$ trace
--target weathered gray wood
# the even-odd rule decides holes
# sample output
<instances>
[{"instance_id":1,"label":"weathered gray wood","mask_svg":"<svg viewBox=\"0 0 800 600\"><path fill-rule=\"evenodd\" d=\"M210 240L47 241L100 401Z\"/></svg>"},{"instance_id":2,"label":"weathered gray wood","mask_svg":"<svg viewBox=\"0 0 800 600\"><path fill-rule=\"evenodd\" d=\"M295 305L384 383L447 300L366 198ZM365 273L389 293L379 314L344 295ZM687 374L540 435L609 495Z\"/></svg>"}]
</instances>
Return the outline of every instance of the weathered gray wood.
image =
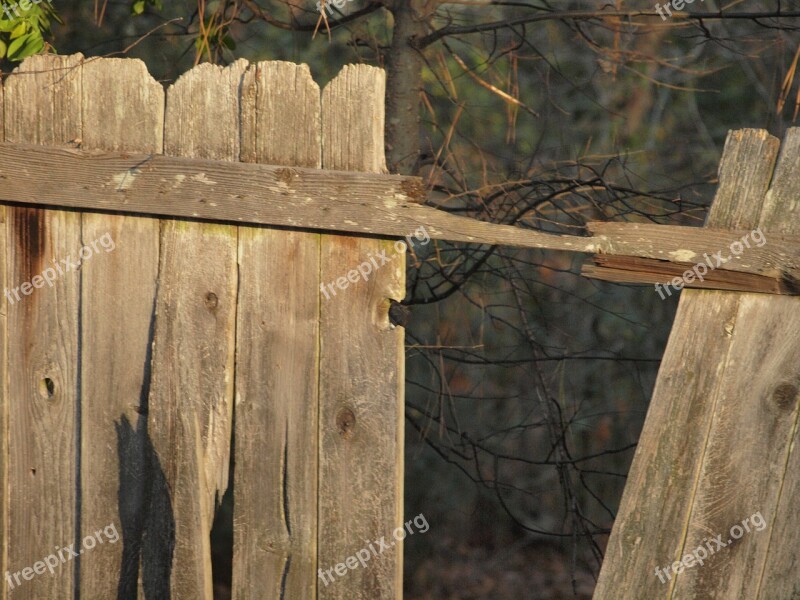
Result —
<instances>
[{"instance_id":1,"label":"weathered gray wood","mask_svg":"<svg viewBox=\"0 0 800 600\"><path fill-rule=\"evenodd\" d=\"M243 163L229 164L221 161L138 153L87 152L73 147L47 148L22 144L0 144L0 175L4 183L0 199L40 204L167 215L328 229L328 221L345 224L350 219L348 231L371 234L378 215L395 221L407 212L405 219L413 219L418 205L404 206L421 195L419 179L394 175L362 174L294 167ZM33 178L37 181L37 193L31 193L28 185ZM372 211L365 210L365 205L371 205Z\"/></svg>"},{"instance_id":2,"label":"weathered gray wood","mask_svg":"<svg viewBox=\"0 0 800 600\"><path fill-rule=\"evenodd\" d=\"M800 572L796 568L800 547L795 543L800 525L800 513L796 509L797 498L791 493L797 488L798 472L787 468L796 454L800 369L800 303L798 299L741 294L724 368L715 396L713 417L704 446L703 461L698 475L683 552L696 548L706 539L722 533L727 546L711 556L703 567L686 571L677 579L673 595L678 598L704 597L719 598L788 598L796 596L800 587ZM758 226L794 234L800 233L800 222L796 217L796 199L800 189L799 147L800 129L791 129L786 135L766 202L759 212L752 209L734 225L739 226ZM758 511L769 526L760 532L753 528L736 541L730 529ZM740 160L749 161L756 157L744 155ZM785 207L779 199L789 200Z\"/></svg>"},{"instance_id":3,"label":"weathered gray wood","mask_svg":"<svg viewBox=\"0 0 800 600\"><path fill-rule=\"evenodd\" d=\"M558 235L483 222L413 203L416 192L407 191L419 183L415 178L290 167L194 159L146 154L87 152L70 148L52 148L26 145L0 144L0 201L213 220L401 237L423 224L434 239L629 256L681 262L700 262L722 250L727 261L720 269L766 276L777 282L800 280L800 235L763 231L768 243L761 247L752 244L737 257L729 252L730 244L751 234L750 230L727 231L718 229L630 223L588 223L592 237ZM245 132L245 148L265 135L254 130ZM287 142L278 158L294 146Z\"/></svg>"},{"instance_id":4,"label":"weathered gray wood","mask_svg":"<svg viewBox=\"0 0 800 600\"><path fill-rule=\"evenodd\" d=\"M685 287L724 289L794 295L800 292L800 261L798 237L787 232L771 231L762 228L757 231L733 231L628 223L589 223L588 227L602 247L603 254L593 258L595 265L585 265L581 273L588 277L618 282L643 283L664 283L699 263L713 266L714 270L709 269L704 281L698 280L687 283ZM730 246L738 242L737 255ZM638 257L630 262L626 256ZM719 258L726 262L718 267ZM616 254L620 259L608 258Z\"/></svg>"},{"instance_id":5,"label":"weathered gray wood","mask_svg":"<svg viewBox=\"0 0 800 600\"><path fill-rule=\"evenodd\" d=\"M82 539L112 525L125 542L99 545L81 557L80 594L87 598L135 597L139 585L141 553L150 482L147 430L147 397L150 373L149 363L159 259L159 221L135 216L116 216L86 212L82 214L82 234L85 245L95 244L91 258L82 265L81 311L81 487L80 526ZM85 148L110 151L163 152L164 88L150 76L142 61L125 59L95 59L82 66L84 134L81 142Z\"/></svg>"},{"instance_id":6,"label":"weathered gray wood","mask_svg":"<svg viewBox=\"0 0 800 600\"><path fill-rule=\"evenodd\" d=\"M670 339L663 357L658 379L605 556L594 597L598 599L671 598L677 575L662 584L654 569L672 564L693 548L685 544L687 532L695 521L692 512L711 426L716 412L721 410L720 401L742 401L748 391L742 390L725 400L720 393L721 385L731 366L729 353L742 295L735 292L683 291ZM769 185L779 145L779 141L759 129L730 132L720 166L720 183L708 222L711 227L732 228L754 227L752 204L760 204ZM712 578L715 566L707 564L694 569ZM755 507L725 525L726 529L759 509ZM727 480L728 489L740 493L741 489L734 480ZM703 591L703 597L716 597L710 588ZM708 529L705 533L718 534L728 530ZM744 370L748 365L736 365L735 369ZM763 468L753 464L748 462L749 468ZM725 553L716 560L726 560Z\"/></svg>"},{"instance_id":7,"label":"weathered gray wood","mask_svg":"<svg viewBox=\"0 0 800 600\"><path fill-rule=\"evenodd\" d=\"M696 264L678 262L674 263L661 260L623 256L595 255L592 260L594 264L583 264L581 274L586 277L619 283L642 284L662 284L655 288L663 298L679 291L670 284L677 277L682 288L714 289L785 295L800 295L800 281L789 277L772 278L754 274L720 269L711 270L705 265L705 274L701 272ZM698 273L703 279L697 278Z\"/></svg>"},{"instance_id":8,"label":"weathered gray wood","mask_svg":"<svg viewBox=\"0 0 800 600\"><path fill-rule=\"evenodd\" d=\"M771 534L799 526L795 498L785 500L793 504L793 512L783 514L782 522L775 520L777 503L780 497L790 446L796 434L798 366L800 331L800 312L795 298L758 297L748 293L741 297L733 325L731 345L726 357L723 376L714 395L707 400L715 407L710 429L703 444L704 456L693 492L693 504L680 555L688 553L720 534L726 546L707 558L703 566L687 570L677 578L674 593L675 598L790 598L800 582L800 575L794 570L783 577L761 580L768 548L787 563L796 561L798 547L781 544L772 548ZM738 541L731 536L731 528L755 514L760 512L769 528L757 532L753 523ZM789 593L776 593L779 588Z\"/></svg>"},{"instance_id":9,"label":"weathered gray wood","mask_svg":"<svg viewBox=\"0 0 800 600\"><path fill-rule=\"evenodd\" d=\"M792 128L787 131L782 141L781 150L780 167L775 172L772 186L765 198L763 204L760 223L768 225L769 229L776 234L798 235L798 229L797 223L800 219L800 197L796 183L796 178L798 174L797 159L800 154L800 130Z\"/></svg>"},{"instance_id":10,"label":"weathered gray wood","mask_svg":"<svg viewBox=\"0 0 800 600\"><path fill-rule=\"evenodd\" d=\"M722 251L722 258L727 260L722 267L728 270L778 277L784 274L800 276L800 237L787 231L775 231L762 228L758 236L762 235L766 241L760 248L753 238L754 228L746 229L739 227L732 230L708 227L699 228L693 227L617 222L589 222L586 227L593 235L592 240L600 245L601 252L608 255L631 256L694 264L704 262L708 254L715 266L718 260L712 255ZM750 247L743 246L739 255L734 255L730 248L731 244L745 238Z\"/></svg>"},{"instance_id":11,"label":"weathered gray wood","mask_svg":"<svg viewBox=\"0 0 800 600\"><path fill-rule=\"evenodd\" d=\"M329 572L327 584L318 583L320 599L364 600L402 598L402 542L395 542L391 532L403 522L403 433L404 379L403 328L391 329L388 320L389 299L402 300L405 294L405 256L395 253L393 241L325 235L322 239L321 284L332 282L382 250L394 259L373 273L371 278L320 301L320 427L319 568L325 572L384 536L391 548L341 577ZM383 71L362 65L346 67L323 91L323 164L326 168L379 172L385 171L383 140L383 112L385 76Z\"/></svg>"},{"instance_id":12,"label":"weathered gray wood","mask_svg":"<svg viewBox=\"0 0 800 600\"><path fill-rule=\"evenodd\" d=\"M320 238L318 234L249 227L239 229L239 296L237 335L236 467L234 489L234 544L233 597L240 600L289 598L316 599L317 542L319 278ZM318 168L321 164L320 121L320 92L307 67L283 62L264 62L250 67L243 92L243 160Z\"/></svg>"},{"instance_id":13,"label":"weathered gray wood","mask_svg":"<svg viewBox=\"0 0 800 600\"><path fill-rule=\"evenodd\" d=\"M226 225L171 221L162 223L161 260L152 363L153 380L149 403L149 431L164 479L164 493L168 493L174 526L174 551L170 567L170 598L213 599L210 536L216 507L227 487L231 442L234 380L237 228ZM166 153L233 161L239 157L239 91L247 62L239 60L225 69L206 63L183 75L167 92L164 145ZM151 509L151 520L164 518Z\"/></svg>"},{"instance_id":14,"label":"weathered gray wood","mask_svg":"<svg viewBox=\"0 0 800 600\"><path fill-rule=\"evenodd\" d=\"M8 354L8 466L9 486L6 522L7 566L12 578L58 548L76 542L78 436L77 432L78 332L80 273L72 271L63 273L51 288L46 285L7 304L8 337L16 343ZM15 73L40 72L35 75L15 75L6 80L4 103L6 140L18 143L41 144L63 144L81 135L81 79L78 67L80 55L68 57L40 56L27 59ZM80 214L31 208L8 208L6 212L7 270L6 286L13 289L53 266L52 261L74 256L81 246ZM10 599L72 598L74 582L74 562L65 563L52 575L39 575L28 581L19 576L21 584L7 590Z\"/></svg>"},{"instance_id":15,"label":"weathered gray wood","mask_svg":"<svg viewBox=\"0 0 800 600\"><path fill-rule=\"evenodd\" d=\"M782 420L795 419L794 425L783 442L788 444L784 468L777 459L778 472L774 477L780 480L780 494L771 515L763 514L770 522L769 533L769 546L758 581L757 597L766 599L773 597L790 597L797 594L800 584L798 580L798 549L800 545L800 527L797 516L797 499L800 495L800 453L798 447L797 407L800 378L797 365L800 352L797 342L798 334L794 332L794 339L790 338L791 332L781 329L781 337L786 339L786 345L778 344L778 349L784 350L788 365L772 364L772 386L763 392L767 408L780 412ZM768 224L777 231L796 232L798 228L797 208L798 180L800 129L792 128L787 132L782 145L780 162L762 210L761 221ZM793 299L789 310L792 314L790 321L796 328L798 310L797 301ZM780 314L775 314L773 323L779 323ZM778 369L782 366L788 367L782 372Z\"/></svg>"},{"instance_id":16,"label":"weathered gray wood","mask_svg":"<svg viewBox=\"0 0 800 600\"><path fill-rule=\"evenodd\" d=\"M8 483L7 471L8 467L8 412L9 404L6 349L7 345L7 323L8 305L4 294L0 299L0 574L5 574L7 570L7 547L8 517L7 507ZM0 280L4 288L8 285L7 274L7 264L6 207L2 206L0 210ZM0 80L0 142L4 141L4 89ZM7 585L4 584L0 590L0 600L7 600Z\"/></svg>"}]
</instances>

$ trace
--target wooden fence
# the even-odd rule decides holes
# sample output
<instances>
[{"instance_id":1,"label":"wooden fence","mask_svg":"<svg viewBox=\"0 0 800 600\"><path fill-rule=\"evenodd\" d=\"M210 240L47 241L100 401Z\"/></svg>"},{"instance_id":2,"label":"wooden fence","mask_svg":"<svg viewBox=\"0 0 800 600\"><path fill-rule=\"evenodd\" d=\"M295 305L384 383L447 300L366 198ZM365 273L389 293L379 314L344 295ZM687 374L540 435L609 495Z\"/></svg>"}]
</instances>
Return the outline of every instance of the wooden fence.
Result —
<instances>
[{"instance_id":1,"label":"wooden fence","mask_svg":"<svg viewBox=\"0 0 800 600\"><path fill-rule=\"evenodd\" d=\"M305 67L286 63L196 67L164 92L137 60L90 59L79 56L30 58L0 87L0 216L0 275L5 287L0 306L0 535L1 598L211 598L210 532L217 502L229 483L229 465L234 464L233 598L392 599L402 596L402 543L392 544L365 568L350 568L332 583L317 576L403 525L403 338L388 320L389 302L403 297L405 261L392 240L425 225L431 238L596 253L584 274L614 281L657 282L680 274L760 226L767 242L717 265L709 277L688 282L681 303L596 591L596 598L790 598L800 590L796 561L800 523L791 503L800 478L796 446L800 376L800 201L800 130L791 130L782 144L762 131L736 131L729 137L720 169L720 186L706 228L590 222L587 237L560 236L470 220L420 205L426 193L419 179L386 175L383 156L384 73L371 67L348 67L321 92ZM701 565L685 566L687 554L758 512L765 526L734 537ZM351 271L371 256L390 255L366 280L349 281ZM119 532L118 542L100 538L109 526ZM52 574L42 561L59 554Z\"/></svg>"},{"instance_id":2,"label":"wooden fence","mask_svg":"<svg viewBox=\"0 0 800 600\"><path fill-rule=\"evenodd\" d=\"M1 572L11 574L0 592L1 598L212 598L209 535L217 502L228 485L232 443L235 438L233 598L396 598L401 595L402 549L399 543L370 564L327 586L321 584L316 569L330 567L402 524L403 337L387 320L388 301L404 297L405 259L398 255L369 279L325 300L319 286L346 274L370 253L393 249L392 241L228 224L5 205L0 238L2 277L7 290L32 281L52 266L65 271L52 286L25 288L2 299L2 443L0 457ZM6 80L0 105L5 142L98 150L384 173L383 128L384 73L366 66L347 67L321 93L306 67L279 62L196 67L165 91L137 60L86 60L78 56L35 56ZM22 570L112 524L122 537L29 579ZM19 159L4 163L0 187L11 169L28 179L35 195L45 179L66 190L67 180L34 174L34 164ZM75 270L53 262L72 256L107 234L114 243L113 251L98 250ZM136 173L125 171L105 191L110 196L127 188ZM189 175L213 194L216 183L210 176ZM185 175L176 171L165 187L178 187ZM150 196L155 203L169 204L169 192ZM69 183L90 187L73 171Z\"/></svg>"},{"instance_id":3,"label":"wooden fence","mask_svg":"<svg viewBox=\"0 0 800 600\"><path fill-rule=\"evenodd\" d=\"M800 597L800 512L796 511L795 493L800 491L800 455L797 448L800 399L800 297L689 289L683 293L607 551L594 597L600 599L639 598L731 598L790 599ZM783 143L763 130L741 130L730 133L719 169L719 186L706 225L726 229L761 229L767 239L776 234L800 234L800 129L790 129Z\"/></svg>"}]
</instances>

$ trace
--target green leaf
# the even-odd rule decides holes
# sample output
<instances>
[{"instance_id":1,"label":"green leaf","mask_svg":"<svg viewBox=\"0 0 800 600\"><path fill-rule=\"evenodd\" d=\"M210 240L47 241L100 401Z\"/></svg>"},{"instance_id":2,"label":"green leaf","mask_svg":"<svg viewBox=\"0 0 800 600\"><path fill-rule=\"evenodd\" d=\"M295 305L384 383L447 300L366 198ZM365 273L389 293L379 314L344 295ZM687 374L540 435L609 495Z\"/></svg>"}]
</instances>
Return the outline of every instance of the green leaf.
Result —
<instances>
[{"instance_id":1,"label":"green leaf","mask_svg":"<svg viewBox=\"0 0 800 600\"><path fill-rule=\"evenodd\" d=\"M32 34L29 39L29 41L18 55L18 57L14 60L20 60L38 54L44 47L45 43L42 37L39 35Z\"/></svg>"},{"instance_id":2,"label":"green leaf","mask_svg":"<svg viewBox=\"0 0 800 600\"><path fill-rule=\"evenodd\" d=\"M10 39L13 40L20 37L26 33L28 26L28 22L22 21L15 27L11 33Z\"/></svg>"},{"instance_id":3,"label":"green leaf","mask_svg":"<svg viewBox=\"0 0 800 600\"><path fill-rule=\"evenodd\" d=\"M232 37L228 35L227 35L223 38L222 42L227 48L231 50L235 50L236 46L236 44Z\"/></svg>"},{"instance_id":4,"label":"green leaf","mask_svg":"<svg viewBox=\"0 0 800 600\"><path fill-rule=\"evenodd\" d=\"M51 35L51 21L62 22L52 5L52 0L32 0L29 8L23 11L19 17L12 15L10 19L0 6L0 59L4 58L14 61L19 61L25 58L42 52L47 46L45 36ZM0 0L13 6L16 0ZM146 3L152 0L141 0Z\"/></svg>"},{"instance_id":5,"label":"green leaf","mask_svg":"<svg viewBox=\"0 0 800 600\"><path fill-rule=\"evenodd\" d=\"M135 16L143 14L146 5L145 0L136 0L131 7L131 14Z\"/></svg>"},{"instance_id":6,"label":"green leaf","mask_svg":"<svg viewBox=\"0 0 800 600\"><path fill-rule=\"evenodd\" d=\"M10 60L17 60L17 52L21 49L28 39L28 36L24 36L16 39L11 43L8 49L8 56Z\"/></svg>"}]
</instances>

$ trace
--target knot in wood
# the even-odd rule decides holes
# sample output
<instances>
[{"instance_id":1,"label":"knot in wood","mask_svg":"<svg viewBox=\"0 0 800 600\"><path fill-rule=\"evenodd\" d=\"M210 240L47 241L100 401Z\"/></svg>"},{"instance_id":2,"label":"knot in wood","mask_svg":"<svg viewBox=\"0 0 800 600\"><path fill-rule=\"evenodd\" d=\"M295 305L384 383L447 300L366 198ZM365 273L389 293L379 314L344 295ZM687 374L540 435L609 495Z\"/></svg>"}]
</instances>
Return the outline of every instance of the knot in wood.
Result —
<instances>
[{"instance_id":1,"label":"knot in wood","mask_svg":"<svg viewBox=\"0 0 800 600\"><path fill-rule=\"evenodd\" d=\"M420 204L425 204L427 197L427 193L425 185L421 178L408 178L403 180L400 186L402 191L408 198L409 202Z\"/></svg>"},{"instance_id":2,"label":"knot in wood","mask_svg":"<svg viewBox=\"0 0 800 600\"><path fill-rule=\"evenodd\" d=\"M352 436L356 421L356 417L353 411L349 408L343 408L338 411L336 418L336 424L338 432L343 438L348 439Z\"/></svg>"},{"instance_id":3,"label":"knot in wood","mask_svg":"<svg viewBox=\"0 0 800 600\"><path fill-rule=\"evenodd\" d=\"M299 173L294 170L290 168L284 168L279 170L276 174L279 181L287 185L291 184L295 178L299 177Z\"/></svg>"},{"instance_id":4,"label":"knot in wood","mask_svg":"<svg viewBox=\"0 0 800 600\"><path fill-rule=\"evenodd\" d=\"M798 390L796 386L788 383L784 383L777 386L773 392L772 399L780 410L789 410L793 408L796 402Z\"/></svg>"}]
</instances>

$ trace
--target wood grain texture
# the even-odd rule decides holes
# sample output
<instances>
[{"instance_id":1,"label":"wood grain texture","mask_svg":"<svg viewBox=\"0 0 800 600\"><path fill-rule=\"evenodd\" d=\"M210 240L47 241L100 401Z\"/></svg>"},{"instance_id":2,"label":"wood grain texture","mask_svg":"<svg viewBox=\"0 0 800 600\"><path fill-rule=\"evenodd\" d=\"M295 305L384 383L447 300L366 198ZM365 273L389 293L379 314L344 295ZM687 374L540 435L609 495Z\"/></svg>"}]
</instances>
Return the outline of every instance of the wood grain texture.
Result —
<instances>
[{"instance_id":1,"label":"wood grain texture","mask_svg":"<svg viewBox=\"0 0 800 600\"><path fill-rule=\"evenodd\" d=\"M174 531L174 554L168 559L170 598L209 599L213 597L210 538L215 510L228 484L232 426L237 269L236 264L237 232L233 226L174 221L162 222L161 259L153 352L153 379L149 403L149 431L157 460L164 475L163 487L152 494L161 496L171 512ZM239 91L247 62L239 60L225 69L206 63L183 75L167 92L164 144L166 153L234 161L239 153ZM164 519L151 507L151 519Z\"/></svg>"},{"instance_id":2,"label":"wood grain texture","mask_svg":"<svg viewBox=\"0 0 800 600\"><path fill-rule=\"evenodd\" d=\"M52 286L41 287L7 305L8 337L12 347L8 352L8 448L9 488L7 516L8 571L12 574L32 565L54 550L78 541L77 523L78 369L80 273L71 271L58 278ZM8 141L35 144L63 144L81 135L81 80L78 68L80 57L39 56L27 59L6 82L4 98L5 136ZM9 290L30 281L54 263L75 254L81 247L81 222L79 214L62 211L46 211L34 208L8 208L6 213L7 283ZM75 562L62 565L53 576L38 576L7 591L10 600L73 597Z\"/></svg>"},{"instance_id":3,"label":"wood grain texture","mask_svg":"<svg viewBox=\"0 0 800 600\"><path fill-rule=\"evenodd\" d=\"M687 533L696 521L692 513L696 488L702 487L701 471L714 416L720 411L721 387L730 369L729 354L742 294L731 292L686 290L682 294L672 333L663 358L654 392L610 539L594 596L599 599L672 598L676 575L662 583L654 570L681 559L685 548L691 550L694 546L685 543ZM720 166L720 182L708 221L709 226L723 228L744 228L756 226L752 204L760 204L768 188L779 146L778 140L759 130L744 130L729 133ZM714 567L707 565L693 570L713 574ZM725 526L730 526L751 514L747 512ZM727 483L730 490L739 489L730 479ZM716 534L727 530L706 530Z\"/></svg>"},{"instance_id":4,"label":"wood grain texture","mask_svg":"<svg viewBox=\"0 0 800 600\"><path fill-rule=\"evenodd\" d=\"M707 254L715 266L717 261L713 254L721 253L720 258L726 262L718 269L723 269L772 277L800 275L800 237L787 232L739 227L728 230L709 227L694 227L618 222L589 222L587 227L604 255L625 255L674 262L695 263L704 262ZM737 255L730 247L737 242L742 246Z\"/></svg>"},{"instance_id":5,"label":"wood grain texture","mask_svg":"<svg viewBox=\"0 0 800 600\"><path fill-rule=\"evenodd\" d=\"M236 462L234 492L234 550L233 597L237 599L316 599L317 577L318 379L320 238L318 234L249 227L239 229L239 297L237 335ZM320 92L307 67L284 62L265 62L250 66L243 91L243 160L315 168L321 167Z\"/></svg>"},{"instance_id":6,"label":"wood grain texture","mask_svg":"<svg viewBox=\"0 0 800 600\"><path fill-rule=\"evenodd\" d=\"M335 228L337 223L345 230L368 234L381 232L373 229L382 219L407 221L434 209L407 204L417 192L419 179L400 176L351 173L297 167L224 162L153 154L85 151L74 148L49 148L20 144L0 144L0 176L5 180L0 199L40 204L221 220L325 229ZM38 178L43 175L38 191L33 193L23 185L23 177ZM245 150L249 153L248 145L267 138L256 138L255 131L245 131ZM285 154L287 148L283 148L278 158Z\"/></svg>"},{"instance_id":7,"label":"wood grain texture","mask_svg":"<svg viewBox=\"0 0 800 600\"><path fill-rule=\"evenodd\" d=\"M159 260L159 221L140 217L82 213L82 241L94 251L82 267L81 310L81 496L80 527L83 540L112 525L123 539L116 544L103 543L81 557L80 596L90 598L137 597L140 578L142 547L150 479L147 430L147 420L151 343ZM163 152L164 90L150 75L142 61L125 59L94 59L82 66L84 135L81 142L85 148L110 151Z\"/></svg>"},{"instance_id":8,"label":"wood grain texture","mask_svg":"<svg viewBox=\"0 0 800 600\"><path fill-rule=\"evenodd\" d=\"M700 262L720 251L726 261L719 269L771 277L777 281L800 282L800 235L764 230L765 245L749 231L633 223L587 223L592 237L560 235L479 221L414 203L417 178L306 168L229 162L126 152L101 152L0 143L0 201L179 217L203 220L235 222L400 237L423 224L434 239L639 257L676 262ZM271 138L255 127L243 130L243 158L252 161L252 145ZM730 252L730 245L745 238L749 243L739 255ZM288 141L273 160L280 161L298 142ZM268 125L273 129L279 125L273 118Z\"/></svg>"},{"instance_id":9,"label":"wood grain texture","mask_svg":"<svg viewBox=\"0 0 800 600\"><path fill-rule=\"evenodd\" d=\"M7 508L8 500L8 412L9 406L7 364L7 350L8 346L7 325L8 304L4 294L0 299L0 574L5 574L7 566L8 516ZM0 210L0 284L5 290L8 285L7 275L6 218L6 207L2 206ZM0 142L4 141L4 88L0 80ZM3 585L0 589L0 600L7 600L7 585Z\"/></svg>"},{"instance_id":10,"label":"wood grain texture","mask_svg":"<svg viewBox=\"0 0 800 600\"><path fill-rule=\"evenodd\" d=\"M321 283L330 283L384 250L392 259L369 278L320 301L320 499L319 568L326 572L374 541L385 538L392 548L340 577L329 572L327 585L319 585L319 598L349 600L401 598L402 594L402 543L395 541L391 534L403 521L403 435L404 379L403 328L390 329L388 318L389 299L402 300L405 294L405 256L395 252L393 241L325 235L322 239ZM385 76L381 70L363 66L347 66L323 91L323 164L326 168L379 172L385 171L383 144L383 112Z\"/></svg>"},{"instance_id":11,"label":"wood grain texture","mask_svg":"<svg viewBox=\"0 0 800 600\"><path fill-rule=\"evenodd\" d=\"M800 303L797 298L783 298L741 294L724 375L719 384L715 409L695 490L691 514L683 551L690 551L702 543L704 538L722 534L726 547L717 551L702 568L688 570L676 580L673 597L748 598L791 598L800 590L800 573L796 568L800 547L786 544L797 537L792 531L800 528L800 517L795 508L796 500L791 493L798 476L796 471L788 470L796 444L800 377ZM766 201L759 211L750 210L736 219L735 226L754 226L794 234L800 232L800 224L795 215L798 186L798 130L788 132L783 145ZM738 540L732 528L751 516L758 512L769 526L762 531L751 530ZM752 161L754 156L742 156L741 160Z\"/></svg>"},{"instance_id":12,"label":"wood grain texture","mask_svg":"<svg viewBox=\"0 0 800 600\"><path fill-rule=\"evenodd\" d=\"M781 277L775 278L752 274L720 269L710 270L705 262L698 265L692 263L670 262L652 259L624 256L595 255L592 260L594 264L584 264L581 269L581 274L586 277L619 283L644 284L660 284L655 289L663 299L680 290L671 285L675 278L681 279L680 288L713 289L784 295L800 295L800 281L790 278ZM716 262L711 258L712 265Z\"/></svg>"},{"instance_id":13,"label":"wood grain texture","mask_svg":"<svg viewBox=\"0 0 800 600\"><path fill-rule=\"evenodd\" d=\"M798 176L797 159L800 154L800 128L790 128L785 135L781 145L780 168L775 171L773 183L765 198L761 214L761 223L768 223L769 228L777 234L797 235L799 229L797 224L800 219L800 197L797 193L796 177Z\"/></svg>"},{"instance_id":14,"label":"wood grain texture","mask_svg":"<svg viewBox=\"0 0 800 600\"><path fill-rule=\"evenodd\" d=\"M614 281L647 282L664 282L699 263L711 266L704 281L694 280L687 287L741 290L785 294L797 294L800 289L800 238L789 233L754 227L750 230L728 231L719 229L669 226L632 223L597 223L586 225L601 247L603 254L593 257L596 264L613 262L614 266L588 266L582 273L587 276ZM624 256L637 258L629 265L632 279L626 279L625 260L615 261L612 256Z\"/></svg>"},{"instance_id":15,"label":"wood grain texture","mask_svg":"<svg viewBox=\"0 0 800 600\"><path fill-rule=\"evenodd\" d=\"M776 459L777 474L773 470L774 478L780 480L779 494L772 515L763 514L771 522L769 530L769 546L758 580L757 597L765 599L773 597L796 597L800 592L800 582L798 578L798 549L800 545L800 527L797 516L796 500L800 492L800 455L798 451L797 392L800 382L798 334L782 330L780 335L788 364L785 371L779 373L777 364L773 366L774 376L771 389L766 389L765 398L767 406L776 407L786 413L794 409L794 425L788 436L784 469ZM776 172L772 187L766 198L761 218L762 222L769 223L777 230L793 232L799 227L796 212L800 163L797 159L800 140L800 128L791 128L784 138L779 166ZM787 308L792 314L789 322L796 325L798 309L796 300ZM790 414L783 414L783 420L791 419ZM766 530L758 535L767 535ZM795 216L788 218L787 213Z\"/></svg>"},{"instance_id":16,"label":"wood grain texture","mask_svg":"<svg viewBox=\"0 0 800 600\"><path fill-rule=\"evenodd\" d=\"M790 445L796 432L798 369L800 330L800 312L795 298L765 297L742 295L733 326L731 346L725 359L725 369L715 392L716 402L710 429L704 442L704 453L694 492L690 518L680 554L689 553L721 533L724 546L709 557L703 566L687 570L677 577L673 594L674 598L788 598L792 595L775 594L775 584L790 588L800 582L796 571L782 581L770 580L759 595L759 587L773 527L797 527L798 519L795 512L781 524L774 523L775 509L781 490ZM750 531L737 540L731 529L759 512L771 528L758 532L751 523ZM797 557L798 546L782 546L776 551Z\"/></svg>"}]
</instances>

